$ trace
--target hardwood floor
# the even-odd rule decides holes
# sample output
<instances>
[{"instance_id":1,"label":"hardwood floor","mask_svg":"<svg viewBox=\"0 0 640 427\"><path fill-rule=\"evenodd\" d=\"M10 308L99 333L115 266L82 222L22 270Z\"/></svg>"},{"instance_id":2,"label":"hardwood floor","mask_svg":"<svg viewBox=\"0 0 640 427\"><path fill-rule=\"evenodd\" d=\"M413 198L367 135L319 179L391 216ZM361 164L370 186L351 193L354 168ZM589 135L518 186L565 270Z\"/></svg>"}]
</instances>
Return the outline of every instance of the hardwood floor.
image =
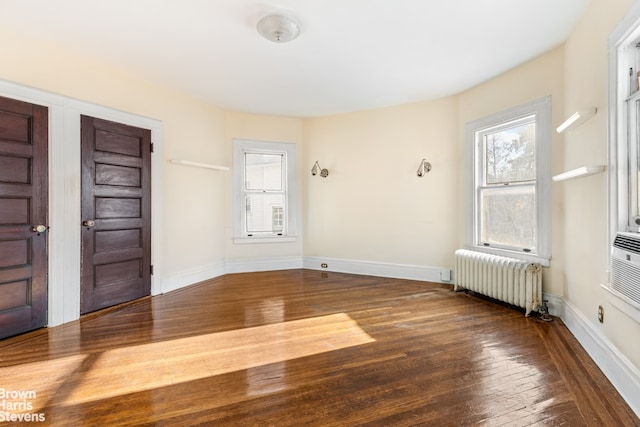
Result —
<instances>
[{"instance_id":1,"label":"hardwood floor","mask_svg":"<svg viewBox=\"0 0 640 427\"><path fill-rule=\"evenodd\" d=\"M83 317L80 321L34 332L0 341L0 418L28 413L45 419L40 425L71 426L153 425L330 426L370 425L499 426L557 425L578 426L638 426L640 422L558 318L551 323L525 317L520 311L464 293L453 293L448 285L305 270L228 275L161 296L145 299Z\"/></svg>"}]
</instances>

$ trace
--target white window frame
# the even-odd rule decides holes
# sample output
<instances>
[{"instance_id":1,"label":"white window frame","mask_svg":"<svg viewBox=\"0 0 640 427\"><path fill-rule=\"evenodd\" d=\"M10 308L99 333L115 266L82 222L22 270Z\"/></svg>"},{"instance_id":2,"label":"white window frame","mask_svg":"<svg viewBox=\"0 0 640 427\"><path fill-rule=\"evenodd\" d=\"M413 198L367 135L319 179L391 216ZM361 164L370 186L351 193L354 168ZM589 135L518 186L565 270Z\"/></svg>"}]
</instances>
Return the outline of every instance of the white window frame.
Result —
<instances>
[{"instance_id":1,"label":"white window frame","mask_svg":"<svg viewBox=\"0 0 640 427\"><path fill-rule=\"evenodd\" d=\"M635 46L640 40L640 5L635 5L616 30L611 34L609 41L609 105L613 107L609 109L609 163L608 167L609 175L609 244L613 243L617 231L625 231L640 232L637 227L632 226L632 215L636 213L632 205L637 200L631 193L629 182L630 174L637 172L630 163L631 158L637 156L633 148L629 146L629 141L636 138L635 132L638 117L629 116L630 110L630 105L635 104L639 99L640 92L633 93L638 87L637 81L632 83L631 79L636 79L636 73L640 67L640 52ZM634 75L630 77L628 71L631 67L634 71Z\"/></svg>"},{"instance_id":2,"label":"white window frame","mask_svg":"<svg viewBox=\"0 0 640 427\"><path fill-rule=\"evenodd\" d=\"M296 219L298 212L296 166L296 145L292 143L263 141L240 139L233 139L233 236L234 243L242 244L249 243L272 243L293 242L297 240ZM259 233L248 234L245 230L244 223L245 219L244 192L245 163L244 157L246 153L282 154L285 160L284 165L285 175L284 182L285 190L284 217L283 232Z\"/></svg>"},{"instance_id":3,"label":"white window frame","mask_svg":"<svg viewBox=\"0 0 640 427\"><path fill-rule=\"evenodd\" d=\"M639 92L634 93L638 86L636 74L640 67L640 52L636 47L640 39L640 3L636 2L610 36L608 41L609 59L609 109L608 114L609 140L608 177L609 182L608 203L609 204L607 253L611 253L611 248L617 233L621 231L640 232L638 228L631 225L635 211L631 204L638 201L630 193L630 174L636 173L629 160L636 157L635 148L629 146L629 141L636 138L635 130L637 126L636 117L629 117L629 106L639 100ZM632 300L618 292L611 285L611 278L609 277L606 284L600 286L609 293L609 302L635 321L640 323L640 306ZM609 272L612 267L611 256L609 262ZM629 74L629 68L633 69L633 75Z\"/></svg>"},{"instance_id":4,"label":"white window frame","mask_svg":"<svg viewBox=\"0 0 640 427\"><path fill-rule=\"evenodd\" d=\"M549 266L551 255L551 182L550 164L551 160L551 96L540 99L467 123L465 130L466 152L467 150L466 165L469 172L467 177L466 214L466 247L473 250L502 255L539 263L544 266ZM530 252L506 248L486 246L479 239L481 226L480 222L479 201L480 189L483 184L480 163L484 152L478 147L480 142L478 137L489 130L501 127L508 123L530 116L535 116L536 128L536 179L535 183L536 205L535 217L536 221L537 243L535 248L528 248Z\"/></svg>"}]
</instances>

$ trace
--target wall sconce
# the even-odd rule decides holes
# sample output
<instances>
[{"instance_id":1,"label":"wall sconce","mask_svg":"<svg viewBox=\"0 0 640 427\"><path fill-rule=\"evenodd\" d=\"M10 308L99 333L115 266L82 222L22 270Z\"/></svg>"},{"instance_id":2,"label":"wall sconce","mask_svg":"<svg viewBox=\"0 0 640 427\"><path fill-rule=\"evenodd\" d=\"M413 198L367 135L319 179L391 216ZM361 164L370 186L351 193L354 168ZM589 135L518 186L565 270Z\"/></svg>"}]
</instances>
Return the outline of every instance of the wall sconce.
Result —
<instances>
[{"instance_id":1,"label":"wall sconce","mask_svg":"<svg viewBox=\"0 0 640 427\"><path fill-rule=\"evenodd\" d=\"M323 170L319 164L317 160L311 170L311 175L316 176L319 172L321 177L326 178L329 174L329 173L328 169L324 168Z\"/></svg>"},{"instance_id":2,"label":"wall sconce","mask_svg":"<svg viewBox=\"0 0 640 427\"><path fill-rule=\"evenodd\" d=\"M432 165L424 159L422 159L422 160L417 171L417 175L418 177L422 177L432 169Z\"/></svg>"}]
</instances>

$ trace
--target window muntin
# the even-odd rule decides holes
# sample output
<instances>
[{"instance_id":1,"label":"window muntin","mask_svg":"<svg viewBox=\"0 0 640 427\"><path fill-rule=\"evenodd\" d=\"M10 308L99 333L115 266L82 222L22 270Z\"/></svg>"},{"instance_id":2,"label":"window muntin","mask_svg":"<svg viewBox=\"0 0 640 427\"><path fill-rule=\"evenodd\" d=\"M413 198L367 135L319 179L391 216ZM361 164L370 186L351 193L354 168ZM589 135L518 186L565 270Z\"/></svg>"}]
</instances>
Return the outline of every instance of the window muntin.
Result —
<instances>
[{"instance_id":1,"label":"window muntin","mask_svg":"<svg viewBox=\"0 0 640 427\"><path fill-rule=\"evenodd\" d=\"M550 114L550 96L530 103L468 123L466 127L470 176L468 183L467 246L473 249L510 256L514 256L548 265L550 257L551 222L550 215L550 141L551 137Z\"/></svg>"}]
</instances>

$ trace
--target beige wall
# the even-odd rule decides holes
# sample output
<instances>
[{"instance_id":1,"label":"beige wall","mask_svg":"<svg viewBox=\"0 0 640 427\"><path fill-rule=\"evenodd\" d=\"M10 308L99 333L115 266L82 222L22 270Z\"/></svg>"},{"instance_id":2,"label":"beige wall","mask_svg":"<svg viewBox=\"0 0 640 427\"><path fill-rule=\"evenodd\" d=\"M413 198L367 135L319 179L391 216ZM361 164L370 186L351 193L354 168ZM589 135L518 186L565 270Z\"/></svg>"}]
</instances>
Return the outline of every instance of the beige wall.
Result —
<instances>
[{"instance_id":1,"label":"beige wall","mask_svg":"<svg viewBox=\"0 0 640 427\"><path fill-rule=\"evenodd\" d=\"M607 281L607 274L609 253L607 206L608 191L606 173L564 183L565 194L562 238L565 242L565 297L568 303L584 316L594 329L611 341L616 348L638 368L640 368L640 340L633 338L640 336L640 325L632 320L609 303L609 295L599 286ZM584 165L607 164L608 136L607 118L608 98L608 38L634 2L630 0L593 0L583 18L566 43L565 68L565 113L569 114L581 108L598 107L598 114L575 131L567 133L563 144L565 169L570 169ZM597 320L598 305L604 306L605 322L601 325Z\"/></svg>"},{"instance_id":2,"label":"beige wall","mask_svg":"<svg viewBox=\"0 0 640 427\"><path fill-rule=\"evenodd\" d=\"M304 155L305 215L305 256L324 257L432 267L453 267L453 252L457 243L458 227L456 221L458 184L457 103L455 96L434 101L305 120L305 143L307 148ZM312 177L308 171L316 160L331 172L327 178ZM433 170L421 179L417 177L416 172L423 157L432 164Z\"/></svg>"}]
</instances>

